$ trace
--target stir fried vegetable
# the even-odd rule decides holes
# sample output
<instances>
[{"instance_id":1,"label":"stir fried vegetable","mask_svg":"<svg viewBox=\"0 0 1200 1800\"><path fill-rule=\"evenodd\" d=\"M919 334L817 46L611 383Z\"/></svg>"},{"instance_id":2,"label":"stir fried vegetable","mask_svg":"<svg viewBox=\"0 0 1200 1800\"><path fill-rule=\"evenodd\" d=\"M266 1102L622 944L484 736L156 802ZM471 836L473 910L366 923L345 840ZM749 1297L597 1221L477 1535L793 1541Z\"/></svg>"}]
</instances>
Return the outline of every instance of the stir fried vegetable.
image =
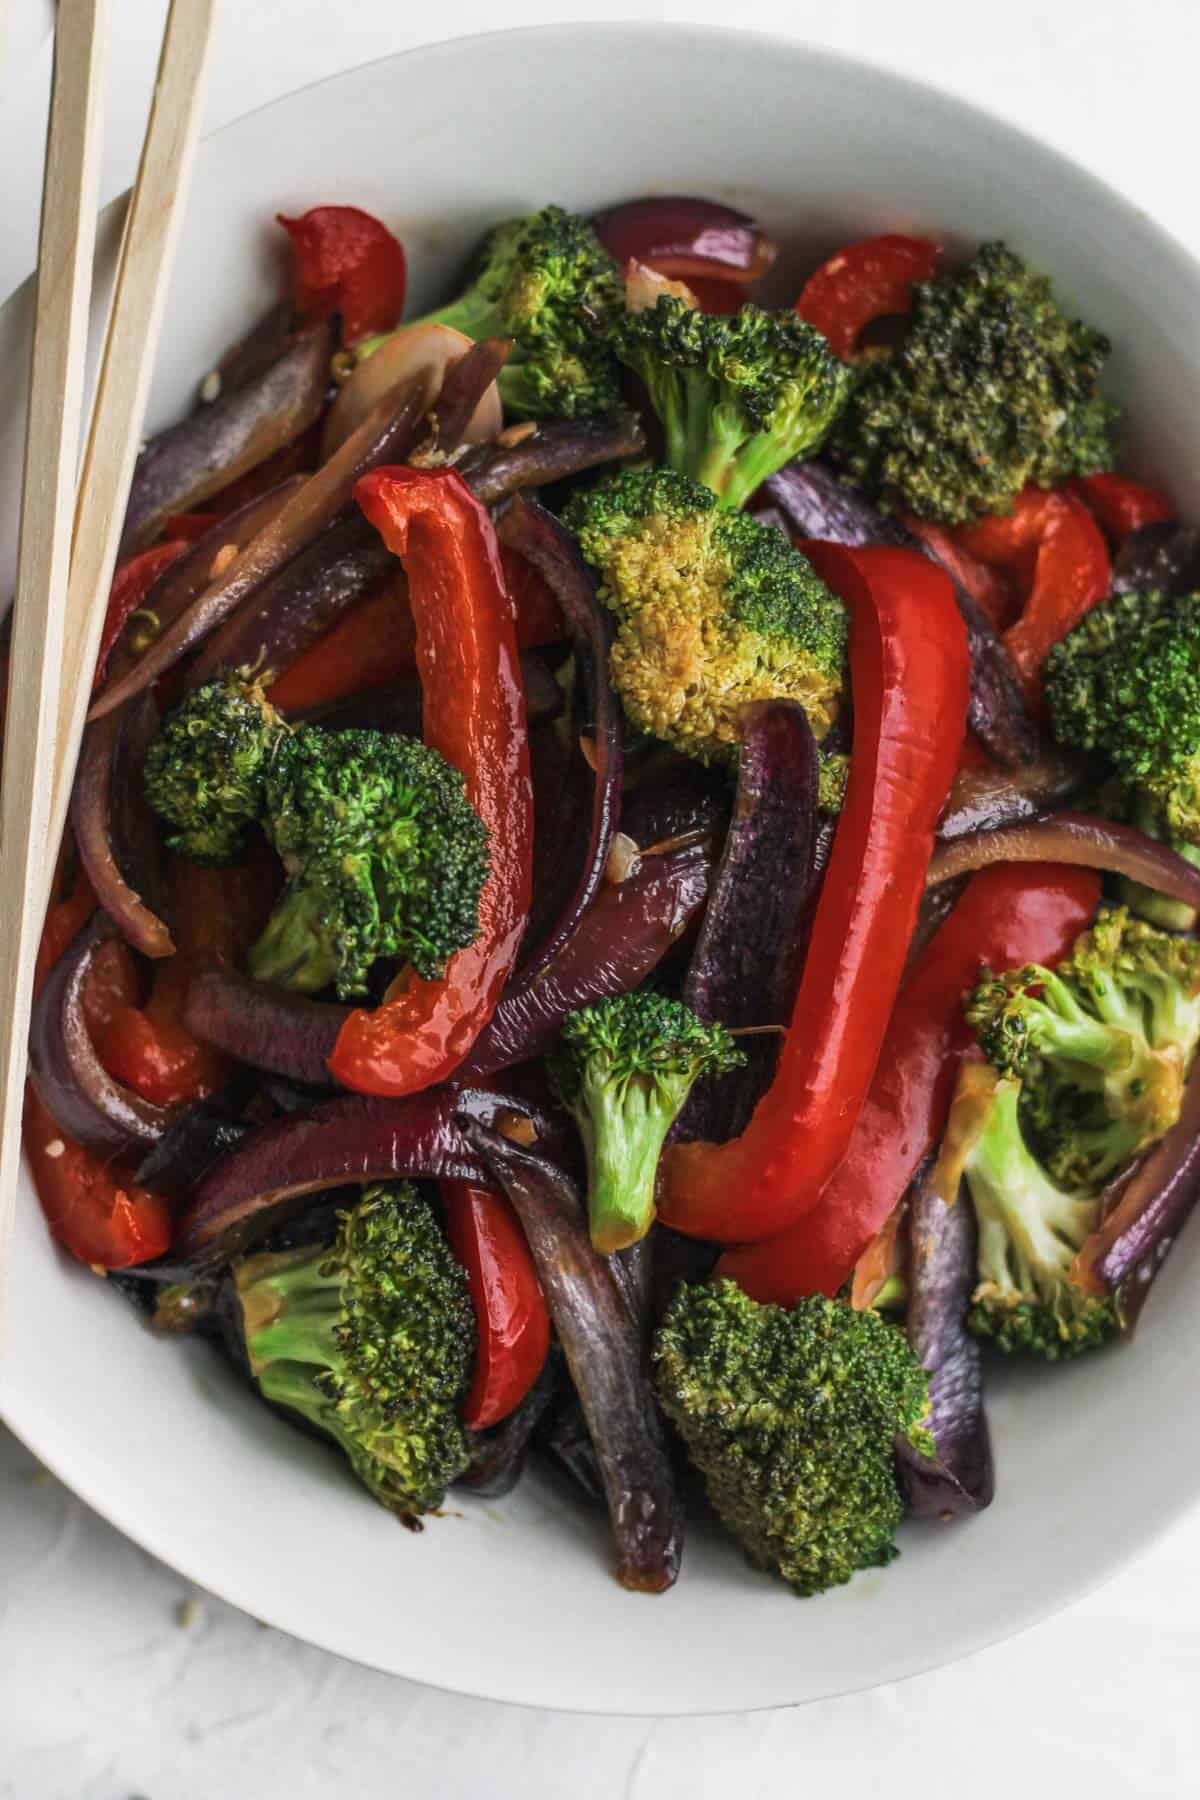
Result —
<instances>
[{"instance_id":1,"label":"stir fried vegetable","mask_svg":"<svg viewBox=\"0 0 1200 1800\"><path fill-rule=\"evenodd\" d=\"M628 200L589 219L554 205L493 225L464 281L419 321L403 321L409 258L388 225L348 205L282 219L293 249L290 290L219 360L197 409L140 453L72 807L38 962L24 1136L48 1229L72 1257L146 1290L158 1329L205 1331L275 1411L338 1449L369 1494L410 1524L504 1493L546 1453L607 1512L613 1574L625 1589L662 1594L678 1578L693 1480L752 1564L811 1596L892 1560L904 1517L951 1519L988 1506L996 1483L984 1401L998 1353L1046 1381L1050 1365L1125 1339L1200 1191L1200 539L1161 492L1113 469L1115 413L1098 385L1109 343L1003 244L957 259L933 240L885 232L793 273L794 310L757 303L777 248L754 219L717 201L679 195Z\"/></svg>"}]
</instances>

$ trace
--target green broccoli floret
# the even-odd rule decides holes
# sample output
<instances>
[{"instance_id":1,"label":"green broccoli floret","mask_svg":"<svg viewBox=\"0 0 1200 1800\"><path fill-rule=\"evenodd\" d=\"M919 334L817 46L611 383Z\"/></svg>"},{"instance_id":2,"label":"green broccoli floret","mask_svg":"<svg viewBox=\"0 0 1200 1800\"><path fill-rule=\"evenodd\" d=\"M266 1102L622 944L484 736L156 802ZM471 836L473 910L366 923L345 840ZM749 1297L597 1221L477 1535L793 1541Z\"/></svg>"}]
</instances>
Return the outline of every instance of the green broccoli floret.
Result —
<instances>
[{"instance_id":1,"label":"green broccoli floret","mask_svg":"<svg viewBox=\"0 0 1200 1800\"><path fill-rule=\"evenodd\" d=\"M1162 932L1120 909L1105 909L1055 971L1035 964L997 976L987 975L967 1000L967 1017L987 1058L1001 1073L1022 1080L1022 1120L1035 1147L1053 1177L1071 1186L1103 1182L1171 1127L1179 1115L1185 1078L1200 1040L1200 944Z\"/></svg>"},{"instance_id":2,"label":"green broccoli floret","mask_svg":"<svg viewBox=\"0 0 1200 1800\"><path fill-rule=\"evenodd\" d=\"M486 238L467 289L453 301L425 316L424 322L446 324L476 341L492 336L513 339L513 352L497 381L505 408L516 417L593 417L613 410L619 402L618 369L605 335L625 305L623 287L616 265L586 220L550 205L535 214L499 224ZM383 341L377 337L359 346L358 358L368 355Z\"/></svg>"},{"instance_id":3,"label":"green broccoli floret","mask_svg":"<svg viewBox=\"0 0 1200 1800\"><path fill-rule=\"evenodd\" d=\"M250 1369L265 1398L295 1411L338 1444L371 1494L390 1510L407 1518L439 1507L449 1483L465 1470L471 1453L457 1409L469 1383L475 1350L475 1324L465 1273L451 1254L428 1203L409 1184L368 1186L357 1204L339 1215L334 1244L249 1255L233 1267Z\"/></svg>"},{"instance_id":4,"label":"green broccoli floret","mask_svg":"<svg viewBox=\"0 0 1200 1800\"><path fill-rule=\"evenodd\" d=\"M651 467L623 471L571 499L563 515L586 560L598 570L600 597L619 621L609 664L613 681L633 725L702 760L734 761L740 736L739 709L748 701L788 697L803 705L816 736L822 739L836 713L845 679L847 621L844 608L782 534L748 516L721 509L709 489L669 469Z\"/></svg>"},{"instance_id":5,"label":"green broccoli floret","mask_svg":"<svg viewBox=\"0 0 1200 1800\"><path fill-rule=\"evenodd\" d=\"M899 348L864 359L857 384L834 432L833 450L843 469L887 510L907 509L921 517L956 525L986 514L1011 512L1014 498L1027 483L1051 487L1069 477L1112 468L1114 410L1098 391L1098 377L1111 345L1104 336L1061 312L1050 284L1001 243L988 243L966 265L914 286L911 321Z\"/></svg>"},{"instance_id":6,"label":"green broccoli floret","mask_svg":"<svg viewBox=\"0 0 1200 1800\"><path fill-rule=\"evenodd\" d=\"M833 355L826 340L793 311L768 312L748 302L734 315L708 315L678 298L664 294L652 308L620 316L611 336L618 356L642 379L664 431L666 461L673 469L708 486L726 507L741 508L762 482L792 458L811 453L824 438L850 390L851 372Z\"/></svg>"},{"instance_id":7,"label":"green broccoli floret","mask_svg":"<svg viewBox=\"0 0 1200 1800\"><path fill-rule=\"evenodd\" d=\"M899 1328L870 1311L815 1295L790 1309L756 1303L727 1280L680 1289L665 1316L652 1350L656 1392L705 1481L714 1508L756 1566L775 1570L802 1596L848 1582L856 1570L885 1565L898 1554L893 1537L904 1510L893 1469L893 1446L898 1435L927 1455L934 1449L925 1423L929 1408L928 1379Z\"/></svg>"},{"instance_id":8,"label":"green broccoli floret","mask_svg":"<svg viewBox=\"0 0 1200 1800\"><path fill-rule=\"evenodd\" d=\"M644 1237L654 1218L656 1171L666 1135L700 1076L720 1076L746 1062L724 1025L704 1023L688 1006L658 994L643 990L596 1002L566 1015L549 1069L556 1090L577 1121L587 1157L589 1216L592 1242L603 1254L622 1249Z\"/></svg>"},{"instance_id":9,"label":"green broccoli floret","mask_svg":"<svg viewBox=\"0 0 1200 1800\"><path fill-rule=\"evenodd\" d=\"M243 852L249 828L261 818L266 771L287 730L283 720L267 700L260 681L246 668L216 678L196 690L168 715L146 754L144 775L148 804L171 826L165 837L170 849L196 863L216 866L231 863Z\"/></svg>"},{"instance_id":10,"label":"green broccoli floret","mask_svg":"<svg viewBox=\"0 0 1200 1800\"><path fill-rule=\"evenodd\" d=\"M1189 860L1200 864L1200 594L1173 599L1156 590L1115 595L1093 608L1064 640L1052 648L1044 666L1044 691L1054 733L1061 743L1102 755L1117 776L1119 788L1107 790L1106 805L1151 835L1165 840ZM1140 889L1126 894L1132 905L1161 923L1187 928L1195 916L1175 903L1155 904Z\"/></svg>"},{"instance_id":11,"label":"green broccoli floret","mask_svg":"<svg viewBox=\"0 0 1200 1800\"><path fill-rule=\"evenodd\" d=\"M449 957L477 937L479 896L489 868L488 833L466 795L462 775L434 750L403 735L366 730L328 731L302 726L283 741L268 770L263 799L264 826L289 875L289 883L248 960L256 978L311 992L334 982L343 997L364 991L371 965L381 956L404 958L425 979L440 976Z\"/></svg>"},{"instance_id":12,"label":"green broccoli floret","mask_svg":"<svg viewBox=\"0 0 1200 1800\"><path fill-rule=\"evenodd\" d=\"M960 1145L956 1172L964 1175L978 1222L977 1283L968 1320L971 1330L1007 1353L1024 1352L1053 1362L1071 1357L1102 1345L1121 1328L1117 1297L1088 1291L1078 1273L1078 1254L1099 1223L1101 1203L1097 1186L1073 1187L1057 1183L1030 1148L1022 1128L1022 1083L980 1063L964 1063L952 1110L950 1132Z\"/></svg>"}]
</instances>

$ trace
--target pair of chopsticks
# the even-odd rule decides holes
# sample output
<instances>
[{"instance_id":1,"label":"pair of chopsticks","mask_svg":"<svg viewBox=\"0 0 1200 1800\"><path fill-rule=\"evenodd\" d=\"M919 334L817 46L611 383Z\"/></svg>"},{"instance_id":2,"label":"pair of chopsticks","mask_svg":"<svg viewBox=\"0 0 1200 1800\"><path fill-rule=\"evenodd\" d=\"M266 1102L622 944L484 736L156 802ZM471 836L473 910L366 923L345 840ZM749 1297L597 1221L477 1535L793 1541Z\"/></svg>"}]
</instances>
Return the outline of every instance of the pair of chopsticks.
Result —
<instances>
[{"instance_id":1,"label":"pair of chopsticks","mask_svg":"<svg viewBox=\"0 0 1200 1800\"><path fill-rule=\"evenodd\" d=\"M203 84L217 0L171 0L138 174L126 217L116 280L83 462L79 470L110 0L59 0L40 232L36 307L0 802L0 1302L8 1265L20 1152L20 1128L34 962L68 804L101 629L104 618L199 127Z\"/></svg>"}]
</instances>

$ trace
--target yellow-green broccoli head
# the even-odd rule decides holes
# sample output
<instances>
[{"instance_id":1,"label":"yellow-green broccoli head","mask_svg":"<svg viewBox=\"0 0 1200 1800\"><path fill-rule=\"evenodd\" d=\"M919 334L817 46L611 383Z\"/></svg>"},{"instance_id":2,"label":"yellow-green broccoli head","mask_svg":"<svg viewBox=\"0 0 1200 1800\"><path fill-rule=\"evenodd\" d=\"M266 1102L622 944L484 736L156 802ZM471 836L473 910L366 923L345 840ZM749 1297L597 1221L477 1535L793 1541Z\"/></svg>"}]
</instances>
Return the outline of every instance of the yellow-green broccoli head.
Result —
<instances>
[{"instance_id":1,"label":"yellow-green broccoli head","mask_svg":"<svg viewBox=\"0 0 1200 1800\"><path fill-rule=\"evenodd\" d=\"M601 598L618 620L610 661L612 678L631 723L703 761L732 761L740 739L738 712L747 702L785 697L803 704L817 739L824 737L838 710L845 683L847 620L841 604L778 530L721 507L708 489L665 468L645 468L619 473L572 501L565 516L586 559L599 573Z\"/></svg>"}]
</instances>

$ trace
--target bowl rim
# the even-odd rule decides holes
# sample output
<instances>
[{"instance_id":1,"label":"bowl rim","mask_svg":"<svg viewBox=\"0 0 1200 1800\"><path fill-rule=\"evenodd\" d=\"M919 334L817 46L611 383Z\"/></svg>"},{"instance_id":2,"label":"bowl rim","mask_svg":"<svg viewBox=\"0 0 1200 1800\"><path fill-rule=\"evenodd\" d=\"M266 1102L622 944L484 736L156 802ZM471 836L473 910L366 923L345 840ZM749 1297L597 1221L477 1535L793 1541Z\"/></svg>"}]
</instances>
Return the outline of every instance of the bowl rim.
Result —
<instances>
[{"instance_id":1,"label":"bowl rim","mask_svg":"<svg viewBox=\"0 0 1200 1800\"><path fill-rule=\"evenodd\" d=\"M590 20L584 19L469 32L372 57L308 81L244 111L201 136L201 145L217 141L249 120L292 104L299 97L385 65L440 64L465 48L522 38L557 41L641 38L679 45L700 40L749 44L851 74L863 71L914 97L932 96L942 108L988 127L1061 168L1155 242L1156 248L1200 285L1200 258L1140 203L1064 149L993 108L929 79L898 70L882 59L822 46L806 38L765 30L678 20ZM1166 1504L1138 1542L1113 1550L1092 1576L1047 1603L1029 1603L994 1629L979 1628L945 1654L931 1652L903 1671L851 1681L830 1692L794 1700L770 1700L756 1706L696 1709L679 1706L634 1715L603 1706L548 1707L534 1699L405 1674L400 1676L352 1650L302 1637L258 1607L254 1616L272 1628L351 1663L464 1698L582 1717L721 1717L786 1710L906 1682L1006 1642L1063 1612L1136 1564L1190 1514L1200 1509L1199 1490ZM129 1520L128 1510L113 1501L98 1502L70 1476L59 1454L42 1451L37 1419L22 1417L20 1405L0 1393L0 1422L57 1480L110 1526L195 1586L244 1613L243 1602L198 1570L191 1555L163 1542L160 1531ZM125 188L102 207L101 217L125 204L131 189ZM6 308L37 271L33 269L0 300Z\"/></svg>"}]
</instances>

